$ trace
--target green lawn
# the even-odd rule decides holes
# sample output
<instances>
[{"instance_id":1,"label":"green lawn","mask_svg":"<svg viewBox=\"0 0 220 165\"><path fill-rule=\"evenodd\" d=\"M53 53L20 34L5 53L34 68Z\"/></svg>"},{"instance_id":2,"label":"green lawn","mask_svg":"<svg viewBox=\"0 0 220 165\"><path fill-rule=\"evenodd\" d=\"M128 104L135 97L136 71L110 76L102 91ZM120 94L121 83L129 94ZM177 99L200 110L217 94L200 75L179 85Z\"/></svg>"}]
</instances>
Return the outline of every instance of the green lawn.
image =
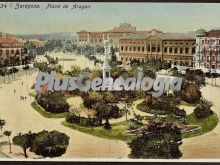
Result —
<instances>
[{"instance_id":1,"label":"green lawn","mask_svg":"<svg viewBox=\"0 0 220 165\"><path fill-rule=\"evenodd\" d=\"M107 130L102 127L103 126L97 127L85 127L63 121L62 124L63 125L68 127L79 131L85 133L95 136L105 138L118 140L127 141L131 140L134 137L127 135L124 134L124 133L127 129L127 122L125 121L117 123L112 124L112 130Z\"/></svg>"},{"instance_id":2,"label":"green lawn","mask_svg":"<svg viewBox=\"0 0 220 165\"><path fill-rule=\"evenodd\" d=\"M47 112L42 108L35 102L35 101L31 103L31 105L33 108L34 109L39 113L46 118L65 118L68 113L69 112L59 113L53 113Z\"/></svg>"},{"instance_id":3,"label":"green lawn","mask_svg":"<svg viewBox=\"0 0 220 165\"><path fill-rule=\"evenodd\" d=\"M213 113L213 115L206 117L208 118L202 119L197 119L194 114L193 112L192 114L188 115L186 120L186 124L189 124L198 125L202 128L201 129L194 132L183 134L183 138L188 138L201 135L208 132L212 131L217 125L218 121L218 118L216 113Z\"/></svg>"},{"instance_id":4,"label":"green lawn","mask_svg":"<svg viewBox=\"0 0 220 165\"><path fill-rule=\"evenodd\" d=\"M28 95L35 98L37 94L34 92L30 92Z\"/></svg>"}]
</instances>

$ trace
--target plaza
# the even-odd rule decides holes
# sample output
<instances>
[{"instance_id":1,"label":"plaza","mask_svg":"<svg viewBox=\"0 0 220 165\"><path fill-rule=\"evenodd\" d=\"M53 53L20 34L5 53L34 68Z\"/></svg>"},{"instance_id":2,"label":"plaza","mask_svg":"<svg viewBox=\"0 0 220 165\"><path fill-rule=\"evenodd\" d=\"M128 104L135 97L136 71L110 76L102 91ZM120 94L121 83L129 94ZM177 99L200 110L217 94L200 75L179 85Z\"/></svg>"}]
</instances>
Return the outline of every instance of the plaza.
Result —
<instances>
[{"instance_id":1,"label":"plaza","mask_svg":"<svg viewBox=\"0 0 220 165\"><path fill-rule=\"evenodd\" d=\"M45 118L40 114L34 110L31 104L34 99L33 97L29 96L29 93L34 91L31 88L38 72L33 71L29 71L15 80L5 84L2 82L0 85L0 90L1 118L6 120L6 124L2 130L12 130L12 136L30 131L39 131L43 129L50 130L57 130L66 133L70 138L70 143L66 152L61 158L99 158L124 159L128 158L130 150L125 141L108 139L90 135L61 125L63 118ZM220 158L220 150L218 146L219 143L220 129L219 121L215 129L205 134L187 139L183 139L183 144L180 149L183 153L182 159L197 158ZM213 102L214 106L212 108L219 118L220 102L218 95L220 91L219 84L220 86L220 80L217 78L217 86L211 86L211 79L207 79L208 84L202 88L202 94L204 98ZM92 62L82 56L76 55L71 56L60 53L56 55L61 59L66 58L71 58L75 61L60 61L60 64L63 65L66 70L70 69L73 64L83 67L91 66L91 68L95 67ZM8 154L8 145L5 145L6 137L0 137L1 149L1 153L10 157L17 158L23 158L22 151L18 146L12 145L12 154ZM76 106L80 107L80 100L76 97L74 102L74 97L72 100ZM118 119L109 119L114 123L120 122L126 119L122 117ZM39 157L28 151L29 158L39 158ZM147 113L135 109L136 114L146 115ZM43 61L46 59L42 56L38 56L37 60ZM20 101L20 96L26 96L27 100ZM186 105L186 109L187 114L193 113ZM132 118L132 114L128 115L128 119ZM80 65L84 63L88 65ZM17 93L13 93L15 89Z\"/></svg>"}]
</instances>

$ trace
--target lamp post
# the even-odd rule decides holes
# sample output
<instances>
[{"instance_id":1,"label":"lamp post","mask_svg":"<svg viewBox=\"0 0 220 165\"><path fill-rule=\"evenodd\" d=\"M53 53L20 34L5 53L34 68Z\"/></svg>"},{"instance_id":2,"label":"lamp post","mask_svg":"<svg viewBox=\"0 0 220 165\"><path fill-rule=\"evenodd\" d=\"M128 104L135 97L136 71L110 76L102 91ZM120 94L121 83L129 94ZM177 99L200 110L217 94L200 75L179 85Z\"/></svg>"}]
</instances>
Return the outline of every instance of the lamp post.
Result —
<instances>
[{"instance_id":1,"label":"lamp post","mask_svg":"<svg viewBox=\"0 0 220 165\"><path fill-rule=\"evenodd\" d=\"M129 108L132 106L127 102L127 98L121 98L121 100L125 103L125 107L124 107L126 114L126 122L128 119Z\"/></svg>"}]
</instances>

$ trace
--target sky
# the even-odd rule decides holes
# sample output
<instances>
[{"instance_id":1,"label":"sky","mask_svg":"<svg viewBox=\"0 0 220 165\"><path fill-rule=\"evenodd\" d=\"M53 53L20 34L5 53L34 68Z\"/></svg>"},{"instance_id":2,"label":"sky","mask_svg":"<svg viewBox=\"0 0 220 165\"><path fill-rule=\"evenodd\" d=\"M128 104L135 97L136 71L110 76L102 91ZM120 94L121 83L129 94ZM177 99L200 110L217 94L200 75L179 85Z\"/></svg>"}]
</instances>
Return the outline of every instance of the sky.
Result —
<instances>
[{"instance_id":1,"label":"sky","mask_svg":"<svg viewBox=\"0 0 220 165\"><path fill-rule=\"evenodd\" d=\"M2 32L14 34L40 34L58 32L76 32L81 30L96 31L104 31L109 30L121 23L127 22L137 27L137 30L148 30L155 28L165 32L183 32L194 31L200 28L203 28L209 30L216 27L220 27L220 4L210 3L211 4L193 3L120 3L76 3L78 2L67 3L52 3L62 5L60 8L46 9L46 7L49 3L43 2L19 3L19 6L24 5L40 5L40 8L25 9L25 8L15 9L17 4L16 2L10 3L8 1L7 8L0 8L0 31ZM78 8L71 10L72 5L74 4L91 6L88 8L83 10ZM64 4L68 5L70 7L66 9L62 8ZM0 5L4 2L0 2Z\"/></svg>"}]
</instances>

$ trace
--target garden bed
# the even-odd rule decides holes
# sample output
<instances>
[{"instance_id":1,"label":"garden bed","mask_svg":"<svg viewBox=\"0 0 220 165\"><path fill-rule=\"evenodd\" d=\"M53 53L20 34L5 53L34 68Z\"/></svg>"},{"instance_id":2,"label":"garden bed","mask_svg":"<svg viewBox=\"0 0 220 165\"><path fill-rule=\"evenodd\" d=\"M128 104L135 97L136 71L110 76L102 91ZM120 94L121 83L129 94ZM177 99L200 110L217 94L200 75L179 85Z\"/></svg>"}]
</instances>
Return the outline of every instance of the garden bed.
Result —
<instances>
[{"instance_id":1,"label":"garden bed","mask_svg":"<svg viewBox=\"0 0 220 165\"><path fill-rule=\"evenodd\" d=\"M44 117L47 118L65 118L68 113L69 112L57 113L51 113L46 111L39 105L35 102L35 101L31 103L31 105L33 108L34 109Z\"/></svg>"},{"instance_id":2,"label":"garden bed","mask_svg":"<svg viewBox=\"0 0 220 165\"><path fill-rule=\"evenodd\" d=\"M198 125L202 128L198 130L193 132L183 134L183 138L189 138L197 136L199 136L206 133L211 131L217 126L218 122L218 118L216 113L214 113L206 118L202 119L197 119L194 114L193 112L192 114L188 115L186 119L186 124L193 125Z\"/></svg>"},{"instance_id":3,"label":"garden bed","mask_svg":"<svg viewBox=\"0 0 220 165\"><path fill-rule=\"evenodd\" d=\"M104 126L94 127L86 127L80 126L76 124L69 123L65 121L63 121L62 124L63 125L72 129L85 133L95 136L103 138L118 140L127 141L131 140L133 137L129 135L127 135L123 134L127 131L127 121L125 121L117 123L111 124L112 128L111 130L107 130L102 127Z\"/></svg>"}]
</instances>

